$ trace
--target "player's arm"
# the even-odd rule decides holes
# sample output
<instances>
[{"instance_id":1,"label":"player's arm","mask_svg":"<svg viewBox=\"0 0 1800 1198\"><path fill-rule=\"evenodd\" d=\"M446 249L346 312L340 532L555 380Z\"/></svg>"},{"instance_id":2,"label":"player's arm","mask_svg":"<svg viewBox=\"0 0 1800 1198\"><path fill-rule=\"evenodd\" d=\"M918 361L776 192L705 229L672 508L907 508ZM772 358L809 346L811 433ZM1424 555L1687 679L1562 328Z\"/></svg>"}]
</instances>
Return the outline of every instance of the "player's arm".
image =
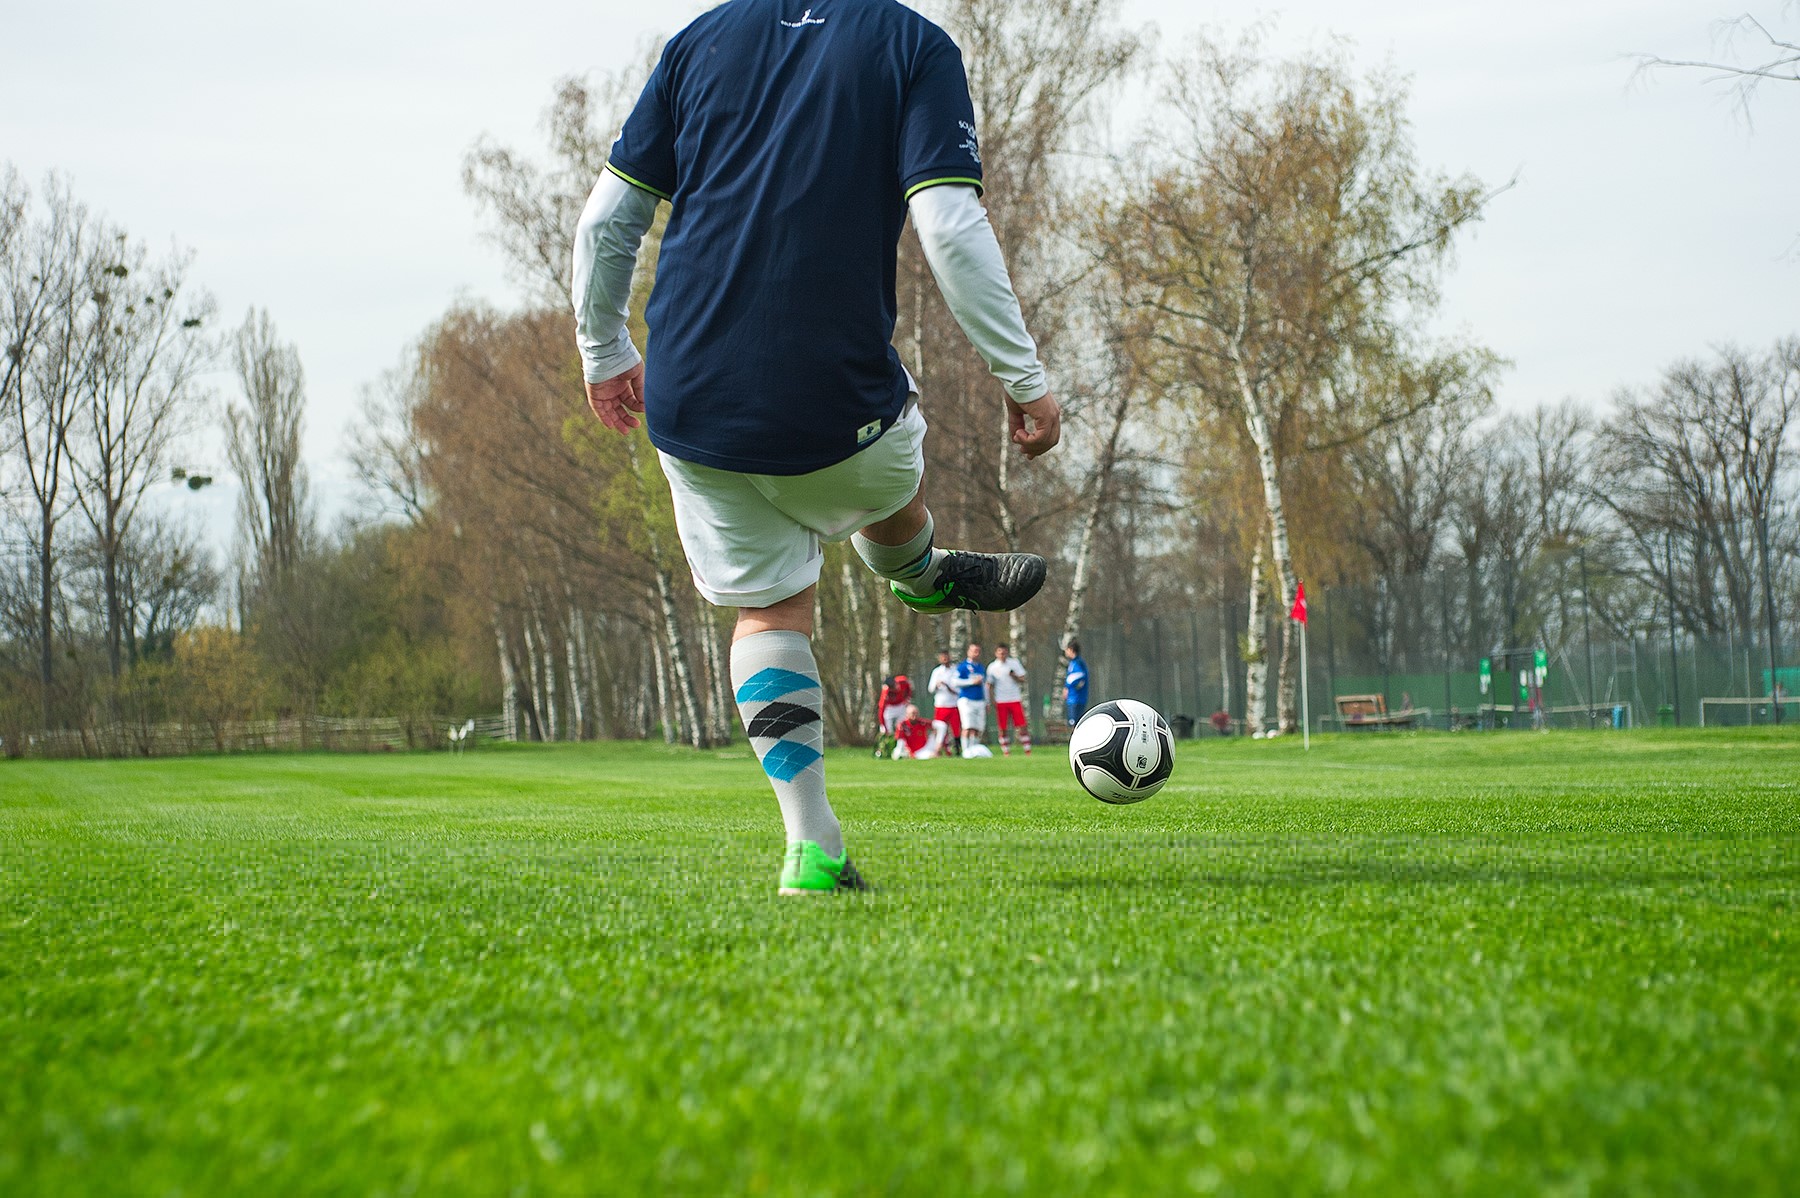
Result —
<instances>
[{"instance_id":1,"label":"player's arm","mask_svg":"<svg viewBox=\"0 0 1800 1198\"><path fill-rule=\"evenodd\" d=\"M576 316L577 337L590 406L606 426L622 433L637 428L643 407L641 355L629 337L628 326L632 281L639 247L655 219L659 197L608 170L603 171L586 204L576 230L571 293Z\"/></svg>"},{"instance_id":2,"label":"player's arm","mask_svg":"<svg viewBox=\"0 0 1800 1198\"><path fill-rule=\"evenodd\" d=\"M1006 390L1014 441L1032 459L1052 450L1060 440L1061 412L1049 388L1045 370L1026 325L997 239L976 188L966 182L947 182L915 190L908 200L912 216L926 258L949 309L968 338Z\"/></svg>"}]
</instances>

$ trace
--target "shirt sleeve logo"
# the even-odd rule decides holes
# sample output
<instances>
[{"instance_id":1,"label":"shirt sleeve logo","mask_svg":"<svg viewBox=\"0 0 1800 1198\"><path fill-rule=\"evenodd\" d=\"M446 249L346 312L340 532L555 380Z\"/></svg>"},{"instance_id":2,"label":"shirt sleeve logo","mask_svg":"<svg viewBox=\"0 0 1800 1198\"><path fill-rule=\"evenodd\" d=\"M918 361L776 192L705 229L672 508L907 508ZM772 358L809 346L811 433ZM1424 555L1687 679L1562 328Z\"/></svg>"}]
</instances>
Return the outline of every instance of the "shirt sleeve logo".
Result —
<instances>
[{"instance_id":1,"label":"shirt sleeve logo","mask_svg":"<svg viewBox=\"0 0 1800 1198\"><path fill-rule=\"evenodd\" d=\"M982 161L979 149L979 139L974 125L966 121L962 121L958 124L966 136L966 139L959 148L966 150L976 165L981 165Z\"/></svg>"},{"instance_id":2,"label":"shirt sleeve logo","mask_svg":"<svg viewBox=\"0 0 1800 1198\"><path fill-rule=\"evenodd\" d=\"M826 23L824 18L813 18L813 10L809 7L798 21L788 21L784 20L779 22L784 27L796 29L800 29L810 25L822 25Z\"/></svg>"}]
</instances>

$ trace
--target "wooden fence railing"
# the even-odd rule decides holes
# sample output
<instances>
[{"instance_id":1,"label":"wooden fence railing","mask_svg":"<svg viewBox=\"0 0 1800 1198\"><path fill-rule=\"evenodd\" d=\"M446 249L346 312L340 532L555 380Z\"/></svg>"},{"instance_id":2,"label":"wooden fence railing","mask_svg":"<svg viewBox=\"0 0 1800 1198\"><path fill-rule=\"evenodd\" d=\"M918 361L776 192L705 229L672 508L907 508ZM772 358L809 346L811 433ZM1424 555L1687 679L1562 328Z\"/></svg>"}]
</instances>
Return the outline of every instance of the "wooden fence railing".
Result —
<instances>
[{"instance_id":1,"label":"wooden fence railing","mask_svg":"<svg viewBox=\"0 0 1800 1198\"><path fill-rule=\"evenodd\" d=\"M450 731L462 728L470 720L436 717L359 719L316 716L210 725L205 723L113 724L95 728L28 733L21 743L0 743L0 750L10 757L79 758L168 757L220 753L324 751L369 753L450 748ZM476 716L466 747L505 738L504 720L501 715Z\"/></svg>"}]
</instances>

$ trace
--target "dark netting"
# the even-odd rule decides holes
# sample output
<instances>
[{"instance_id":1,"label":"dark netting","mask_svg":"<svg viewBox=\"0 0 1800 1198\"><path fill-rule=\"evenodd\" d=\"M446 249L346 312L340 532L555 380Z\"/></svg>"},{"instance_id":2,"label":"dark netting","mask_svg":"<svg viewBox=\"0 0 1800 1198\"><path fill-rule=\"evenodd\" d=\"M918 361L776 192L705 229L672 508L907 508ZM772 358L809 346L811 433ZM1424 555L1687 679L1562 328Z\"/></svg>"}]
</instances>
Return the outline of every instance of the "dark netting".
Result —
<instances>
[{"instance_id":1,"label":"dark netting","mask_svg":"<svg viewBox=\"0 0 1800 1198\"><path fill-rule=\"evenodd\" d=\"M1310 593L1309 678L1313 727L1474 729L1764 725L1773 721L1772 686L1780 685L1786 721L1800 721L1800 653L1784 647L1772 673L1766 633L1701 637L1662 621L1621 630L1587 604L1578 565L1546 575L1511 580L1503 569L1477 579L1455 568L1368 586L1318 588ZM1082 637L1094 698L1133 697L1151 703L1170 717L1191 719L1197 735L1214 735L1212 716L1225 711L1235 732L1245 720L1245 609L1240 605L1165 614L1148 620L1089 628ZM1282 618L1271 609L1266 630L1269 677L1265 719L1274 726ZM1054 644L1039 650L1053 660Z\"/></svg>"}]
</instances>

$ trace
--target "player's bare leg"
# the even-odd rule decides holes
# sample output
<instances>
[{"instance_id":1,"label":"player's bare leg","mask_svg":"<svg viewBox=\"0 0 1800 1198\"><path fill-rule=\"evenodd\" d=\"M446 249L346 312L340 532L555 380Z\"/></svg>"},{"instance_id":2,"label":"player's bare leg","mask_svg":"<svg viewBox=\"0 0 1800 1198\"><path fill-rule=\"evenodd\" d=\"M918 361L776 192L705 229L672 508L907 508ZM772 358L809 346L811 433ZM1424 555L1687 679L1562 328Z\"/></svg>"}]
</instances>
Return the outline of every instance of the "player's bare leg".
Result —
<instances>
[{"instance_id":1,"label":"player's bare leg","mask_svg":"<svg viewBox=\"0 0 1800 1198\"><path fill-rule=\"evenodd\" d=\"M1010 611L1029 601L1043 587L1048 564L1036 554L988 554L934 547L934 525L921 489L904 509L853 536L854 548L871 570L889 581L897 598L922 614L939 614L955 610Z\"/></svg>"},{"instance_id":2,"label":"player's bare leg","mask_svg":"<svg viewBox=\"0 0 1800 1198\"><path fill-rule=\"evenodd\" d=\"M731 675L741 716L752 745L774 789L787 831L788 853L780 890L783 895L825 894L837 890L866 888L845 852L839 822L827 798L824 772L822 698L817 665L811 646L815 587L764 609L740 609L731 652Z\"/></svg>"}]
</instances>

